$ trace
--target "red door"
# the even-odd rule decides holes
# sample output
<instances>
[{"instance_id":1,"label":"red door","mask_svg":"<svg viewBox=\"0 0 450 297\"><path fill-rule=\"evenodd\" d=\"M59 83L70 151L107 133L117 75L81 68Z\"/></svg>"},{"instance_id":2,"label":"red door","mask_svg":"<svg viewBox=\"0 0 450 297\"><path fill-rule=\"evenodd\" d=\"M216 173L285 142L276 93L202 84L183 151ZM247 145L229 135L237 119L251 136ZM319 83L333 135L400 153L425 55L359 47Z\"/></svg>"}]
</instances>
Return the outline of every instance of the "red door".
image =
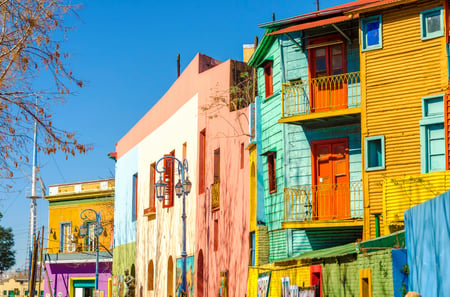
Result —
<instances>
[{"instance_id":1,"label":"red door","mask_svg":"<svg viewBox=\"0 0 450 297\"><path fill-rule=\"evenodd\" d=\"M326 140L312 142L313 164L313 215L314 219L323 220L337 219L344 218L348 218L350 214L350 195L349 190L348 157L348 141L345 137L340 139Z\"/></svg>"},{"instance_id":2,"label":"red door","mask_svg":"<svg viewBox=\"0 0 450 297\"><path fill-rule=\"evenodd\" d=\"M315 297L322 297L322 266L320 265L313 265L311 266L310 267L310 283L312 287L315 287Z\"/></svg>"},{"instance_id":3,"label":"red door","mask_svg":"<svg viewBox=\"0 0 450 297\"><path fill-rule=\"evenodd\" d=\"M346 70L345 59L345 50L343 42L342 43L332 45L314 48L310 50L311 80L310 89L311 87L311 112L319 112L331 110L347 108L347 79L341 74L344 74Z\"/></svg>"}]
</instances>

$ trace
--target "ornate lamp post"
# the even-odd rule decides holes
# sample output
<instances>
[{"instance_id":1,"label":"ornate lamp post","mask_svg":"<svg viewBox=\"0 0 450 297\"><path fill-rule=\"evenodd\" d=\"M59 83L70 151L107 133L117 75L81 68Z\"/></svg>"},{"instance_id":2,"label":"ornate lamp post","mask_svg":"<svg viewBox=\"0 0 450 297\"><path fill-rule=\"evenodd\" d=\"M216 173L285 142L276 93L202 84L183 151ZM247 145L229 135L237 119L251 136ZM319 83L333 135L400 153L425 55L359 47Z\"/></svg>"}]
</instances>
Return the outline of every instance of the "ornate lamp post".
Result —
<instances>
[{"instance_id":1,"label":"ornate lamp post","mask_svg":"<svg viewBox=\"0 0 450 297\"><path fill-rule=\"evenodd\" d=\"M95 214L95 223L94 230L93 230L96 237L95 245L96 253L96 261L95 284L95 290L98 290L98 283L99 249L99 236L103 231L103 227L101 223L101 213L96 211L92 209L85 209L80 213L80 217L83 221L82 227L81 225L80 228L80 235L83 239L84 238L89 235L89 222L93 221L88 219L88 215L84 213L87 212L91 212Z\"/></svg>"},{"instance_id":2,"label":"ornate lamp post","mask_svg":"<svg viewBox=\"0 0 450 297\"><path fill-rule=\"evenodd\" d=\"M185 197L189 194L191 190L192 184L189 180L188 175L188 162L185 158L182 163L180 160L175 157L170 155L167 155L158 160L156 164L155 169L160 175L160 179L155 185L155 190L157 199L162 202L165 196L166 191L167 183L165 183L162 176L166 169L165 167L162 167L162 170L158 170L158 166L162 160L166 160L170 162L176 163L178 168L178 181L175 187L175 193L179 199L182 195L182 204L183 202L182 211L183 234L182 245L182 251L181 255L183 259L182 280L182 292L185 293L187 292L186 283L186 259L187 255L186 250L186 220L185 201Z\"/></svg>"}]
</instances>

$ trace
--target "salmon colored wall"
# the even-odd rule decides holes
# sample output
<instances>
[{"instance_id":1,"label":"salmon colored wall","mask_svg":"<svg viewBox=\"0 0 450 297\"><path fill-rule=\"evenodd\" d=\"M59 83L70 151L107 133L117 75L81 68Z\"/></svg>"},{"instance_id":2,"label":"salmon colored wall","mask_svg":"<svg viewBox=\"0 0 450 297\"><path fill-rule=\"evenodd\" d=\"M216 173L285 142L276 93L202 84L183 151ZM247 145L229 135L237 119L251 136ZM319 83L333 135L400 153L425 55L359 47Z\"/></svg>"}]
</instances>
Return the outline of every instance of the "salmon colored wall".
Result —
<instances>
[{"instance_id":1,"label":"salmon colored wall","mask_svg":"<svg viewBox=\"0 0 450 297\"><path fill-rule=\"evenodd\" d=\"M197 195L197 217L196 256L201 250L204 256L204 289L203 296L215 296L219 293L220 277L220 271L228 270L228 296L244 296L247 292L248 259L249 251L248 238L249 204L248 200L249 194L248 187L249 165L248 152L244 150L244 165L242 169L240 162L241 144L248 145L248 107L231 113L225 105L215 117L210 110L199 112L199 120L198 133L206 128L206 173L204 193ZM200 95L200 108L211 101L213 97L220 96L229 101L230 73L232 61L228 61L201 74ZM214 150L220 148L220 210L211 212L211 186L214 181ZM214 251L214 220L218 220L218 250ZM196 296L201 296L196 291Z\"/></svg>"}]
</instances>

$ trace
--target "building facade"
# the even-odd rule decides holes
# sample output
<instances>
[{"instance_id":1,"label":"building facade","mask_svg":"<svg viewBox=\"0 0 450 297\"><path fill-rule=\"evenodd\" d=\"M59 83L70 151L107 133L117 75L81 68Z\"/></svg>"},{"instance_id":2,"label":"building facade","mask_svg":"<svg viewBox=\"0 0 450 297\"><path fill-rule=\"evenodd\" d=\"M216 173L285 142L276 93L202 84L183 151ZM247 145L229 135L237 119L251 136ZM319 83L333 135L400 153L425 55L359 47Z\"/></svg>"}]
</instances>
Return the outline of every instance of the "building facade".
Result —
<instances>
[{"instance_id":1,"label":"building facade","mask_svg":"<svg viewBox=\"0 0 450 297\"><path fill-rule=\"evenodd\" d=\"M192 189L186 199L186 239L188 296L207 296L226 290L231 297L245 294L247 287L247 261L242 262L242 255L248 255L248 158L245 149L248 144L248 122L246 117L248 108L230 96L230 88L237 84L242 72L249 72L243 63L229 60L223 63L199 53L189 64L166 93L155 105L116 145L117 162L116 171L116 209L116 230L132 241L132 236L136 236L136 276L136 294L143 296L178 296L181 288L182 255L182 200L176 197L174 187L179 178L178 165L165 161L157 162L164 156L170 155L180 160L187 159L189 179L192 183ZM169 185L164 198L159 202L155 193L155 183L161 179ZM116 247L121 246L117 238ZM127 258L132 259L131 253Z\"/></svg>"},{"instance_id":2,"label":"building facade","mask_svg":"<svg viewBox=\"0 0 450 297\"><path fill-rule=\"evenodd\" d=\"M47 272L45 276L44 289L46 296L57 296L78 297L93 296L96 282L96 272L98 272L98 289L103 296L111 296L112 247L114 232L114 189L115 183L113 179L107 179L75 183L54 185L49 186L49 193L45 198L49 203L49 231L45 263ZM98 270L96 270L96 233L100 233L98 239L99 256L98 261ZM100 215L99 222L102 227L96 231L96 225L97 217L95 213Z\"/></svg>"}]
</instances>

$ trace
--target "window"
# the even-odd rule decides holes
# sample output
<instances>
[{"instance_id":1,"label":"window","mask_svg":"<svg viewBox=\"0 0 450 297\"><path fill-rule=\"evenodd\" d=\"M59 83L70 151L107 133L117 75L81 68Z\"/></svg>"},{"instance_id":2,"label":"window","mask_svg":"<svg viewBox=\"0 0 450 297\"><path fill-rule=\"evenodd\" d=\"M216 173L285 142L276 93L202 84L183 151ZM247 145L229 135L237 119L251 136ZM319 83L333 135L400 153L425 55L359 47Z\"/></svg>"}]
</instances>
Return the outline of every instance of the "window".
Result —
<instances>
[{"instance_id":1,"label":"window","mask_svg":"<svg viewBox=\"0 0 450 297\"><path fill-rule=\"evenodd\" d=\"M276 176L276 152L271 151L267 155L268 177L268 181L269 193L274 193L277 191Z\"/></svg>"},{"instance_id":2,"label":"window","mask_svg":"<svg viewBox=\"0 0 450 297\"><path fill-rule=\"evenodd\" d=\"M175 175L174 177L175 169L175 164L173 160L174 159L167 158L165 159L164 160L164 169L165 167L164 178L166 185L167 183L166 190L166 194L163 203L163 208L173 207L174 203L174 195ZM169 154L165 156L175 156L175 151L173 151Z\"/></svg>"},{"instance_id":3,"label":"window","mask_svg":"<svg viewBox=\"0 0 450 297\"><path fill-rule=\"evenodd\" d=\"M219 223L218 219L215 219L214 222L214 235L213 250L216 251L218 250L219 234Z\"/></svg>"},{"instance_id":4,"label":"window","mask_svg":"<svg viewBox=\"0 0 450 297\"><path fill-rule=\"evenodd\" d=\"M244 158L245 150L244 143L241 143L240 148L240 169L243 169L244 167Z\"/></svg>"},{"instance_id":5,"label":"window","mask_svg":"<svg viewBox=\"0 0 450 297\"><path fill-rule=\"evenodd\" d=\"M373 136L365 138L365 171L385 170L385 153L384 136L382 135L380 136Z\"/></svg>"},{"instance_id":6,"label":"window","mask_svg":"<svg viewBox=\"0 0 450 297\"><path fill-rule=\"evenodd\" d=\"M250 261L249 265L251 266L255 266L255 232L250 232L249 245L250 255L249 259Z\"/></svg>"},{"instance_id":7,"label":"window","mask_svg":"<svg viewBox=\"0 0 450 297\"><path fill-rule=\"evenodd\" d=\"M220 181L220 148L214 150L214 184L219 183Z\"/></svg>"},{"instance_id":8,"label":"window","mask_svg":"<svg viewBox=\"0 0 450 297\"><path fill-rule=\"evenodd\" d=\"M359 275L360 293L360 297L372 297L372 282L371 269L361 269L363 270L359 270Z\"/></svg>"},{"instance_id":9,"label":"window","mask_svg":"<svg viewBox=\"0 0 450 297\"><path fill-rule=\"evenodd\" d=\"M200 194L204 193L205 189L205 167L206 137L206 130L204 129L200 132L199 139L199 189L199 194Z\"/></svg>"},{"instance_id":10,"label":"window","mask_svg":"<svg viewBox=\"0 0 450 297\"><path fill-rule=\"evenodd\" d=\"M382 19L380 15L370 17L361 19L361 43L362 51L364 51L382 48Z\"/></svg>"},{"instance_id":11,"label":"window","mask_svg":"<svg viewBox=\"0 0 450 297\"><path fill-rule=\"evenodd\" d=\"M95 221L90 221L92 222L87 222L87 235L85 238L85 251L95 251L96 249L95 245L96 241L95 231L96 223Z\"/></svg>"},{"instance_id":12,"label":"window","mask_svg":"<svg viewBox=\"0 0 450 297\"><path fill-rule=\"evenodd\" d=\"M443 36L444 34L443 7L438 7L433 9L427 10L420 13L421 29L421 36L422 40L425 40Z\"/></svg>"},{"instance_id":13,"label":"window","mask_svg":"<svg viewBox=\"0 0 450 297\"><path fill-rule=\"evenodd\" d=\"M422 99L423 104L422 117L420 124L421 150L421 169L422 173L441 171L445 170L445 140L444 117L444 103L443 96L432 96L430 97L426 97Z\"/></svg>"},{"instance_id":14,"label":"window","mask_svg":"<svg viewBox=\"0 0 450 297\"><path fill-rule=\"evenodd\" d=\"M150 186L149 191L149 209L155 211L155 189L156 173L155 168L156 164L154 163L153 162L150 166L150 171L149 182Z\"/></svg>"},{"instance_id":15,"label":"window","mask_svg":"<svg viewBox=\"0 0 450 297\"><path fill-rule=\"evenodd\" d=\"M71 222L65 222L60 224L60 247L59 251L62 252L69 252L69 251L71 244L71 237L72 231L71 226Z\"/></svg>"},{"instance_id":16,"label":"window","mask_svg":"<svg viewBox=\"0 0 450 297\"><path fill-rule=\"evenodd\" d=\"M132 185L133 189L132 190L132 221L136 221L137 217L137 204L138 186L138 173L135 173L133 176Z\"/></svg>"},{"instance_id":17,"label":"window","mask_svg":"<svg viewBox=\"0 0 450 297\"><path fill-rule=\"evenodd\" d=\"M264 65L264 69L265 87L265 98L267 98L273 95L273 61L269 61Z\"/></svg>"}]
</instances>

